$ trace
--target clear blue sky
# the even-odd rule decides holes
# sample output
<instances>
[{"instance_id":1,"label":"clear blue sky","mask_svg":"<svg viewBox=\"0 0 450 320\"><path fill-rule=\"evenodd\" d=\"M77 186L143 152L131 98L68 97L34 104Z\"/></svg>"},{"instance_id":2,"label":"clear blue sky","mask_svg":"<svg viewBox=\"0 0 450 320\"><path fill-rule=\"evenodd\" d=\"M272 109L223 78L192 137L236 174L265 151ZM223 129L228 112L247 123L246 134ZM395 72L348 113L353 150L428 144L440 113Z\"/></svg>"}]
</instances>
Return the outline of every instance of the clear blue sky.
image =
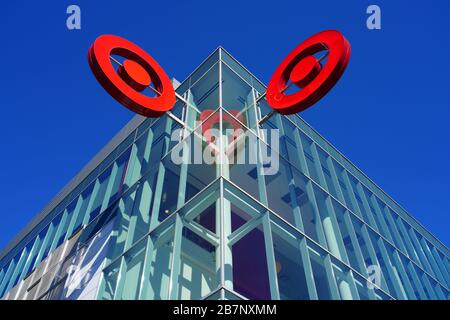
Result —
<instances>
[{"instance_id":1,"label":"clear blue sky","mask_svg":"<svg viewBox=\"0 0 450 320\"><path fill-rule=\"evenodd\" d=\"M92 157L134 115L113 100L99 85L92 75L87 62L87 49L98 35L106 33L117 34L137 43L157 59L169 75L182 81L218 44L223 46L266 84L280 61L293 47L312 34L325 29L337 29L343 32L352 45L352 58L344 76L334 89L317 105L303 113L304 118L448 246L450 242L449 226L450 156L449 140L450 94L449 86L450 68L449 54L450 6L448 1L367 1L357 0L335 1L193 1L76 1L8 1L2 4L0 24L1 40L0 60L2 64L0 81L1 113L0 137L2 154L0 161L2 183L0 187L0 248L7 243ZM382 31L369 31L366 27L366 7L375 3L382 8ZM71 4L80 5L82 13L82 30L70 32L66 27L66 7Z\"/></svg>"}]
</instances>

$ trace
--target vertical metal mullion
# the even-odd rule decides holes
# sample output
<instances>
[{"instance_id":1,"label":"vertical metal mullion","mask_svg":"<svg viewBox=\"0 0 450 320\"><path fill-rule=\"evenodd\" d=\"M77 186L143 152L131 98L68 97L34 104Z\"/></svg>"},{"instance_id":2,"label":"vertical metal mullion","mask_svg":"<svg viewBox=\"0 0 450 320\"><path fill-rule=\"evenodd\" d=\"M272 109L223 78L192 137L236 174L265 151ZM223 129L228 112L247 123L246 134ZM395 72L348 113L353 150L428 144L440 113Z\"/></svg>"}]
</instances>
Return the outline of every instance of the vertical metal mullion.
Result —
<instances>
[{"instance_id":1,"label":"vertical metal mullion","mask_svg":"<svg viewBox=\"0 0 450 320\"><path fill-rule=\"evenodd\" d=\"M149 286L150 275L151 269L151 262L153 261L154 243L151 236L148 236L145 252L144 260L144 264L141 278L140 285L139 296L139 300L147 299L146 298L146 294L148 290Z\"/></svg>"},{"instance_id":2,"label":"vertical metal mullion","mask_svg":"<svg viewBox=\"0 0 450 320\"><path fill-rule=\"evenodd\" d=\"M354 227L352 223L350 215L351 214L347 209L344 213L344 222L348 231L350 238L351 241L355 251L356 260L357 260L359 267L364 277L367 278L368 276L368 271L365 264L362 251L359 244ZM376 298L375 293L374 295L374 290L368 290L368 294L370 298L370 299L375 300Z\"/></svg>"},{"instance_id":3,"label":"vertical metal mullion","mask_svg":"<svg viewBox=\"0 0 450 320\"><path fill-rule=\"evenodd\" d=\"M53 231L53 226L50 222L50 225L45 236L39 251L38 255L34 264L33 268L36 268L42 261L43 255L47 245L50 240L51 234Z\"/></svg>"},{"instance_id":4,"label":"vertical metal mullion","mask_svg":"<svg viewBox=\"0 0 450 320\"><path fill-rule=\"evenodd\" d=\"M394 235L395 238L400 247L398 248L402 251L407 254L407 252L399 232L396 224L392 216L390 209L385 205L383 209L384 209L385 215L386 216L389 223L392 227L392 228Z\"/></svg>"},{"instance_id":5,"label":"vertical metal mullion","mask_svg":"<svg viewBox=\"0 0 450 320\"><path fill-rule=\"evenodd\" d=\"M82 225L86 226L89 223L91 211L94 203L98 194L100 186L99 178L97 178L95 182L93 190L89 199L89 201L88 205L86 209L85 215L82 222Z\"/></svg>"},{"instance_id":6,"label":"vertical metal mullion","mask_svg":"<svg viewBox=\"0 0 450 320\"><path fill-rule=\"evenodd\" d=\"M291 201L292 211L294 217L294 221L295 225L299 230L304 231L304 227L303 222L301 218L301 214L300 207L298 204L295 189L295 180L293 170L290 164L286 165L287 173L287 181L292 181L288 185L289 193ZM284 136L285 134L284 126L280 120L280 136ZM288 159L291 160L288 152L287 143L285 140L284 144L286 149L286 154ZM299 129L295 127L294 131Z\"/></svg>"},{"instance_id":7,"label":"vertical metal mullion","mask_svg":"<svg viewBox=\"0 0 450 320\"><path fill-rule=\"evenodd\" d=\"M297 127L294 131L294 139L296 143L298 150L300 164L302 168L300 168L307 177L310 178L311 176L307 163L307 162L304 151L303 143L300 135L305 133L299 131L301 130Z\"/></svg>"},{"instance_id":8,"label":"vertical metal mullion","mask_svg":"<svg viewBox=\"0 0 450 320\"><path fill-rule=\"evenodd\" d=\"M407 293L407 296L414 298L415 296L414 289L413 289L408 277L405 269L397 251L393 252L393 257L397 266L397 269L399 273L400 277L403 281L402 281Z\"/></svg>"},{"instance_id":9,"label":"vertical metal mullion","mask_svg":"<svg viewBox=\"0 0 450 320\"><path fill-rule=\"evenodd\" d=\"M121 300L123 296L123 292L125 285L126 276L127 270L127 260L126 262L127 257L125 255L120 258L120 261L118 273L116 287L114 291L114 295L113 299L116 300Z\"/></svg>"},{"instance_id":10,"label":"vertical metal mullion","mask_svg":"<svg viewBox=\"0 0 450 320\"><path fill-rule=\"evenodd\" d=\"M356 215L358 215L364 221L364 217L362 213L355 195L355 191L354 191L348 175L347 170L344 169L342 174L348 193L349 196ZM368 223L367 221L364 222Z\"/></svg>"},{"instance_id":11,"label":"vertical metal mullion","mask_svg":"<svg viewBox=\"0 0 450 320\"><path fill-rule=\"evenodd\" d=\"M337 219L332 202L331 198L328 194L325 199L325 202L329 216L332 222L334 232L336 236L336 240L339 250L339 254L338 258L348 263L350 262L344 245L342 241L343 237L340 231L339 225Z\"/></svg>"},{"instance_id":12,"label":"vertical metal mullion","mask_svg":"<svg viewBox=\"0 0 450 320\"><path fill-rule=\"evenodd\" d=\"M263 215L262 221L264 233L264 240L266 253L269 281L271 296L271 300L280 300L280 295L278 285L278 279L276 270L276 266L273 239L271 230L269 213L268 212Z\"/></svg>"},{"instance_id":13,"label":"vertical metal mullion","mask_svg":"<svg viewBox=\"0 0 450 320\"><path fill-rule=\"evenodd\" d=\"M344 222L348 231L351 241L355 250L356 259L357 259L359 267L365 277L368 277L368 274L361 247L360 247L358 239L353 224L351 220L351 214L347 209L344 213Z\"/></svg>"},{"instance_id":14,"label":"vertical metal mullion","mask_svg":"<svg viewBox=\"0 0 450 320\"><path fill-rule=\"evenodd\" d=\"M437 300L438 298L434 290L429 281L428 277L424 272L422 275L423 284L424 283L426 288L427 288L428 293L431 297L431 300Z\"/></svg>"},{"instance_id":15,"label":"vertical metal mullion","mask_svg":"<svg viewBox=\"0 0 450 320\"><path fill-rule=\"evenodd\" d=\"M346 280L349 284L352 296L353 296L353 300L361 300L358 290L356 286L355 279L353 274L353 270L350 269L347 273L346 271Z\"/></svg>"},{"instance_id":16,"label":"vertical metal mullion","mask_svg":"<svg viewBox=\"0 0 450 320\"><path fill-rule=\"evenodd\" d=\"M409 231L410 237L412 240L414 244L416 251L418 254L422 264L422 268L432 275L434 275L433 271L429 262L425 255L424 251L417 237L413 228L410 228Z\"/></svg>"},{"instance_id":17,"label":"vertical metal mullion","mask_svg":"<svg viewBox=\"0 0 450 320\"><path fill-rule=\"evenodd\" d=\"M108 181L105 192L103 196L103 200L100 209L100 213L104 211L108 206L112 191L114 185L118 170L118 166L116 162L114 162L111 172L110 177L109 175Z\"/></svg>"},{"instance_id":18,"label":"vertical metal mullion","mask_svg":"<svg viewBox=\"0 0 450 320\"><path fill-rule=\"evenodd\" d=\"M231 208L230 201L224 197L224 192L223 177L220 180L221 185L220 194L220 199L218 200L218 204L216 204L216 213L219 214L220 228L220 246L221 276L221 286L233 289L233 274L232 270L233 266L232 249L230 245L230 241L229 237L232 232L231 217Z\"/></svg>"},{"instance_id":19,"label":"vertical metal mullion","mask_svg":"<svg viewBox=\"0 0 450 320\"><path fill-rule=\"evenodd\" d=\"M4 269L0 269L0 285L2 283L4 275L5 275L5 270Z\"/></svg>"},{"instance_id":20,"label":"vertical metal mullion","mask_svg":"<svg viewBox=\"0 0 450 320\"><path fill-rule=\"evenodd\" d=\"M8 292L13 286L16 281L17 278L20 274L22 270L23 265L26 261L28 255L27 251L26 246L25 246L22 251L21 255L17 263L14 271L11 277L10 278L9 284L7 286L5 292Z\"/></svg>"},{"instance_id":21,"label":"vertical metal mullion","mask_svg":"<svg viewBox=\"0 0 450 320\"><path fill-rule=\"evenodd\" d=\"M251 107L249 108L249 112L250 114L251 112L254 123L249 123L249 127L254 131L258 138L261 138L261 135L258 116L258 107L256 101L256 92L255 88L252 87L250 94L249 93L250 99L248 96L247 98L247 102ZM250 102L248 101L251 100Z\"/></svg>"},{"instance_id":22,"label":"vertical metal mullion","mask_svg":"<svg viewBox=\"0 0 450 320\"><path fill-rule=\"evenodd\" d=\"M174 236L173 248L172 261L171 266L169 291L168 295L170 300L176 300L178 297L178 293L179 277L181 270L181 251L182 241L183 223L179 215L176 213Z\"/></svg>"},{"instance_id":23,"label":"vertical metal mullion","mask_svg":"<svg viewBox=\"0 0 450 320\"><path fill-rule=\"evenodd\" d=\"M443 276L444 280L450 280L450 275L447 270L445 266L445 261L442 261L438 253L436 248L434 246L429 250L431 250L431 254L433 255L437 262L437 264L440 269ZM446 282L444 282L444 284L448 283L448 281Z\"/></svg>"},{"instance_id":24,"label":"vertical metal mullion","mask_svg":"<svg viewBox=\"0 0 450 320\"><path fill-rule=\"evenodd\" d=\"M133 184L137 182L140 177L141 166L139 165L138 164L138 150L137 141L135 141L132 145L130 155L128 160L128 164L126 170L124 182L123 182L125 186L131 187ZM148 147L147 145L146 148Z\"/></svg>"},{"instance_id":25,"label":"vertical metal mullion","mask_svg":"<svg viewBox=\"0 0 450 320\"><path fill-rule=\"evenodd\" d=\"M430 263L435 274L437 279L438 279L444 283L446 283L446 282L441 273L433 257L432 256L428 246L423 237L420 240L421 243L426 256L427 256L428 260Z\"/></svg>"},{"instance_id":26,"label":"vertical metal mullion","mask_svg":"<svg viewBox=\"0 0 450 320\"><path fill-rule=\"evenodd\" d=\"M314 275L312 268L311 260L307 244L307 241L305 237L304 237L300 239L299 243L299 247L304 268L305 272L305 275L307 286L309 297L312 300L318 300L318 296L317 289L315 284Z\"/></svg>"},{"instance_id":27,"label":"vertical metal mullion","mask_svg":"<svg viewBox=\"0 0 450 320\"><path fill-rule=\"evenodd\" d=\"M366 195L361 184L362 183L358 181L357 186L356 184L357 190L357 191L360 197L369 220L367 223L373 227L377 232L379 232L377 223L376 222L374 218L373 213L366 197Z\"/></svg>"},{"instance_id":28,"label":"vertical metal mullion","mask_svg":"<svg viewBox=\"0 0 450 320\"><path fill-rule=\"evenodd\" d=\"M116 252L116 248L118 245L120 240L120 233L122 226L124 222L124 217L126 214L126 206L127 208L126 202L127 198L123 199L123 198L119 200L119 202L117 208L118 211L114 222L111 234L111 238L116 240L114 242L111 240L112 244L107 255L105 259L105 263L106 265L110 263L116 256L115 254ZM122 254L123 250L120 254Z\"/></svg>"},{"instance_id":29,"label":"vertical metal mullion","mask_svg":"<svg viewBox=\"0 0 450 320\"><path fill-rule=\"evenodd\" d=\"M193 135L189 138L188 126L195 128L195 118L191 116L191 112L194 116L192 109L188 109L186 117L187 117L187 124L184 128L183 135L180 140L183 145L182 148L183 156L182 163L180 169L179 186L178 190L177 205L178 210L185 202L187 185L189 160L191 156L191 151L195 142L188 139L192 139ZM188 90L188 102L194 104L194 100L192 94L190 90ZM187 148L183 147L186 142L187 144Z\"/></svg>"},{"instance_id":30,"label":"vertical metal mullion","mask_svg":"<svg viewBox=\"0 0 450 320\"><path fill-rule=\"evenodd\" d=\"M57 248L56 247L58 241L61 235L64 230L68 213L68 211L66 207L57 229L50 248L50 252Z\"/></svg>"},{"instance_id":31,"label":"vertical metal mullion","mask_svg":"<svg viewBox=\"0 0 450 320\"><path fill-rule=\"evenodd\" d=\"M446 297L442 290L442 289L439 283L436 283L435 290L436 288L435 292L436 292L438 297L442 300L446 300Z\"/></svg>"},{"instance_id":32,"label":"vertical metal mullion","mask_svg":"<svg viewBox=\"0 0 450 320\"><path fill-rule=\"evenodd\" d=\"M157 226L159 221L159 213L161 201L163 186L164 186L165 168L162 162L159 163L159 168L155 188L153 204L152 213L150 219L150 230L151 230Z\"/></svg>"},{"instance_id":33,"label":"vertical metal mullion","mask_svg":"<svg viewBox=\"0 0 450 320\"><path fill-rule=\"evenodd\" d=\"M182 163L180 166L180 170L178 188L177 193L178 191L177 202L177 209L181 208L185 202L187 186L188 172L188 165L190 154L190 148L191 146L189 142L187 148L183 148L183 156ZM185 144L185 141L181 142ZM187 152L186 151L185 153L186 149L188 149Z\"/></svg>"},{"instance_id":34,"label":"vertical metal mullion","mask_svg":"<svg viewBox=\"0 0 450 320\"><path fill-rule=\"evenodd\" d=\"M372 242L366 225L362 224L361 232L365 242L367 248L371 259L373 263L377 265L377 267L381 267L381 265L376 254L375 248L373 243ZM382 281L385 286L385 288L388 288L385 280L382 276Z\"/></svg>"},{"instance_id":35,"label":"vertical metal mullion","mask_svg":"<svg viewBox=\"0 0 450 320\"><path fill-rule=\"evenodd\" d=\"M412 278L416 288L417 288L420 298L420 299L425 300L427 299L427 297L424 290L423 285L419 279L419 278L415 270L414 266L412 262L409 262L407 266L407 267Z\"/></svg>"},{"instance_id":36,"label":"vertical metal mullion","mask_svg":"<svg viewBox=\"0 0 450 320\"><path fill-rule=\"evenodd\" d=\"M397 295L399 297L402 299L407 299L406 292L405 292L401 281L398 274L395 272L393 263L390 258L386 248L383 241L379 238L379 244L380 252L385 262L386 269L387 269L391 280ZM393 294L391 291L391 295Z\"/></svg>"},{"instance_id":37,"label":"vertical metal mullion","mask_svg":"<svg viewBox=\"0 0 450 320\"><path fill-rule=\"evenodd\" d=\"M34 243L28 255L28 257L21 274L20 276L22 280L26 275L27 277L26 270L28 270L33 259L34 255L37 255L37 251L39 247L40 243L40 240L38 236L36 236L35 240L34 238ZM0 282L1 284L1 279Z\"/></svg>"},{"instance_id":38,"label":"vertical metal mullion","mask_svg":"<svg viewBox=\"0 0 450 320\"><path fill-rule=\"evenodd\" d=\"M417 254L413 247L412 242L410 238L406 228L401 218L398 215L397 219L398 225L400 230L403 235L404 239L404 243L405 243L409 253L410 253L411 257L410 258L420 265L420 262L417 256Z\"/></svg>"},{"instance_id":39,"label":"vertical metal mullion","mask_svg":"<svg viewBox=\"0 0 450 320\"><path fill-rule=\"evenodd\" d=\"M150 230L154 229L158 225L159 221L159 213L161 201L162 193L165 181L164 182L166 168L164 166L163 161L160 161L159 164L158 174L156 184L154 195L153 205L152 212L150 220ZM170 138L166 137L164 139L164 144L162 154L164 155L169 152L170 144ZM171 129L172 120L168 117L166 117L166 122L164 131L170 133Z\"/></svg>"},{"instance_id":40,"label":"vertical metal mullion","mask_svg":"<svg viewBox=\"0 0 450 320\"><path fill-rule=\"evenodd\" d=\"M339 300L341 299L338 287L337 288L336 276L335 276L331 261L331 256L327 253L323 260L324 263L326 276L330 287L331 295L333 300Z\"/></svg>"},{"instance_id":41,"label":"vertical metal mullion","mask_svg":"<svg viewBox=\"0 0 450 320\"><path fill-rule=\"evenodd\" d=\"M11 278L11 273L13 273L17 264L13 257L10 263L6 272L1 283L0 284L0 297L2 297L5 292L6 294L6 290L4 290L6 286L9 282Z\"/></svg>"},{"instance_id":42,"label":"vertical metal mullion","mask_svg":"<svg viewBox=\"0 0 450 320\"><path fill-rule=\"evenodd\" d=\"M317 204L317 200L315 196L312 184L313 184L312 180L308 180L306 183L306 192L309 200L310 200L312 208L314 213L314 217L317 224L316 225L316 230L318 234L319 241L322 245L327 246L327 244L324 232L322 225L322 222L319 209Z\"/></svg>"},{"instance_id":43,"label":"vertical metal mullion","mask_svg":"<svg viewBox=\"0 0 450 320\"><path fill-rule=\"evenodd\" d=\"M71 216L71 219L68 226L66 234L64 240L65 241L71 236L73 231L77 220L80 213L81 208L83 201L83 197L81 193L78 197L77 202L75 206L75 208Z\"/></svg>"},{"instance_id":44,"label":"vertical metal mullion","mask_svg":"<svg viewBox=\"0 0 450 320\"><path fill-rule=\"evenodd\" d=\"M376 197L373 193L370 198L372 199L370 199L378 217L379 217L380 226L384 236L385 237L390 241L393 243L394 243L393 238L387 225L385 220L384 215L380 208L377 199L376 201Z\"/></svg>"},{"instance_id":45,"label":"vertical metal mullion","mask_svg":"<svg viewBox=\"0 0 450 320\"><path fill-rule=\"evenodd\" d=\"M316 169L319 179L319 183L324 189L329 190L330 190L327 185L325 175L324 175L320 159L317 149L316 143L313 142L311 145L311 152L314 159L314 165Z\"/></svg>"},{"instance_id":46,"label":"vertical metal mullion","mask_svg":"<svg viewBox=\"0 0 450 320\"><path fill-rule=\"evenodd\" d=\"M124 250L128 249L132 246L134 238L137 221L137 215L136 210L139 210L139 203L141 199L140 198L138 194L142 191L141 190L137 190L130 194L129 197L130 201L133 203L128 214L126 211L127 211L127 207L125 203L124 210L125 215L128 215L128 229L125 241Z\"/></svg>"},{"instance_id":47,"label":"vertical metal mullion","mask_svg":"<svg viewBox=\"0 0 450 320\"><path fill-rule=\"evenodd\" d=\"M339 200L344 204L345 204L345 199L343 193L343 192L339 183L339 181L335 168L332 157L330 156L328 156L326 160L327 162L331 177L333 183Z\"/></svg>"},{"instance_id":48,"label":"vertical metal mullion","mask_svg":"<svg viewBox=\"0 0 450 320\"><path fill-rule=\"evenodd\" d=\"M220 136L219 143L220 157L218 167L219 165L218 175L220 178L220 198L216 206L216 219L218 215L220 223L220 282L222 288L227 286L231 288L233 287L233 279L227 279L228 277L232 277L232 272L228 276L225 272L225 259L230 259L232 262L232 251L228 244L229 239L226 234L225 223L228 227L231 223L229 221L225 221L225 207L226 207L224 195L223 172L222 150L223 117L223 109L222 111L223 103L222 68L222 48L219 48L219 72L218 76L219 90L219 124ZM225 293L223 289L221 292L221 299L225 299ZM227 214L227 218L231 218L231 216Z\"/></svg>"}]
</instances>

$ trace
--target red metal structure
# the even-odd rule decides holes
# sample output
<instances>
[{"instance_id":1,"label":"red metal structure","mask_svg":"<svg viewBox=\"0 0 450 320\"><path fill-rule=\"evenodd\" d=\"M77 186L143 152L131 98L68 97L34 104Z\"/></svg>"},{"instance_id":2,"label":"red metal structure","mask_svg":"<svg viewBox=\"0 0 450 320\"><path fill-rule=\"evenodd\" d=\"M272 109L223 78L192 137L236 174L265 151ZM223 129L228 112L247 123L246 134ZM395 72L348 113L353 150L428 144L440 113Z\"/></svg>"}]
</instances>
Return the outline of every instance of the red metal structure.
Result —
<instances>
[{"instance_id":1,"label":"red metal structure","mask_svg":"<svg viewBox=\"0 0 450 320\"><path fill-rule=\"evenodd\" d=\"M133 111L147 117L158 117L171 110L176 101L174 89L169 78L159 64L147 53L142 48L127 40L114 35L103 35L97 38L89 50L88 57L89 63L92 70L97 79L107 92L123 105ZM126 59L120 66L118 72L114 67L111 60L111 55L118 55ZM152 89L156 94L155 98L140 93L146 88L150 88L150 83L154 83Z\"/></svg>"},{"instance_id":2,"label":"red metal structure","mask_svg":"<svg viewBox=\"0 0 450 320\"><path fill-rule=\"evenodd\" d=\"M90 66L97 79L110 95L126 107L135 112L147 117L158 117L172 109L176 101L175 91L168 76L155 60L141 48L128 40L112 35L103 35L98 37L90 48L88 56ZM309 38L296 47L282 62L274 73L269 83L266 95L267 102L274 111L287 115L300 112L311 106L327 94L343 74L350 58L351 50L350 44L340 32L333 30L328 30L319 33ZM287 94L286 90L294 84L300 89L297 93ZM141 93L147 87L156 94L154 98ZM127 59L122 63L113 59L111 55L117 55ZM319 59L314 55L324 51L326 53ZM112 60L121 66L117 70L113 67ZM327 61L323 65L321 64L326 57Z\"/></svg>"},{"instance_id":3,"label":"red metal structure","mask_svg":"<svg viewBox=\"0 0 450 320\"><path fill-rule=\"evenodd\" d=\"M266 95L268 104L276 111L283 114L291 114L300 112L311 106L327 94L329 90L333 87L342 75L349 61L351 52L350 44L340 32L331 30L318 33L304 41L292 51L289 54L282 62L274 73L269 83ZM288 85L289 80L294 84L302 89L294 94L286 94L285 92L290 85ZM320 60L313 55L322 51L328 51L322 58L328 58L323 68Z\"/></svg>"}]
</instances>

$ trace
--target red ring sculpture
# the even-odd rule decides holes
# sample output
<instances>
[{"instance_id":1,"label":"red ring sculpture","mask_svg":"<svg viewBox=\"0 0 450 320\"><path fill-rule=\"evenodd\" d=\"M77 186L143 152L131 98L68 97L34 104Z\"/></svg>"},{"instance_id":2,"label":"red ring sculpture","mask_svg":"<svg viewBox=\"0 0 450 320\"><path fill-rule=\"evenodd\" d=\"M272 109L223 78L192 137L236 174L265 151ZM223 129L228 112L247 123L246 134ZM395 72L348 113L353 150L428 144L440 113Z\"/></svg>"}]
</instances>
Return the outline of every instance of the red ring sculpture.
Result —
<instances>
[{"instance_id":1,"label":"red ring sculpture","mask_svg":"<svg viewBox=\"0 0 450 320\"><path fill-rule=\"evenodd\" d=\"M160 65L147 53L141 48L135 44L123 38L113 35L103 35L98 37L89 49L88 56L89 65L96 78L108 93L124 106L137 113L147 117L160 117L166 112L172 109L176 101L175 92L170 80ZM126 58L127 66L125 62L117 72L111 62L110 55L117 55ZM149 85L151 80L158 93L156 97L151 97L144 95L139 92Z\"/></svg>"},{"instance_id":2,"label":"red ring sculpture","mask_svg":"<svg viewBox=\"0 0 450 320\"><path fill-rule=\"evenodd\" d=\"M325 96L328 92L337 82L344 72L350 58L351 52L350 44L340 32L333 30L328 30L316 34L306 40L295 48L281 63L274 73L268 85L267 92L267 101L271 108L282 114L288 115L300 112L311 106ZM328 50L328 59L324 67L321 66L319 61L308 58L319 52L324 50ZM296 84L303 89L293 94L284 94L289 79L297 79ZM294 67L301 63L308 69L303 72ZM305 64L304 59L308 59Z\"/></svg>"}]
</instances>

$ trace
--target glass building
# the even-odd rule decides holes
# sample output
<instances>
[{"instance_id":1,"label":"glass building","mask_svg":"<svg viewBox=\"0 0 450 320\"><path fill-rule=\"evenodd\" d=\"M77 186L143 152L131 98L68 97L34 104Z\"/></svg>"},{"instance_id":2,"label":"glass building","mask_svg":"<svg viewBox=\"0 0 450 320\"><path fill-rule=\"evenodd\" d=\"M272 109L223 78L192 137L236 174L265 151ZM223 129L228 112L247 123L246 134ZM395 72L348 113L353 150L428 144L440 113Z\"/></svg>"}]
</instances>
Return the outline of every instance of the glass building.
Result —
<instances>
[{"instance_id":1,"label":"glass building","mask_svg":"<svg viewBox=\"0 0 450 320\"><path fill-rule=\"evenodd\" d=\"M175 85L180 96L170 116L153 119L135 116L29 224L0 254L0 298L9 299L449 299L450 276L449 250L299 116L268 115L271 110L264 100L265 86L222 48L218 48L183 82ZM213 146L211 154L222 160L210 163L192 160L199 145L201 151ZM218 139L205 133L198 123L221 132ZM243 131L240 135L227 136L226 129L239 127ZM247 157L247 161L230 161L230 154ZM174 162L174 154L181 154L181 163ZM275 172L266 173L270 165L275 165Z\"/></svg>"}]
</instances>

